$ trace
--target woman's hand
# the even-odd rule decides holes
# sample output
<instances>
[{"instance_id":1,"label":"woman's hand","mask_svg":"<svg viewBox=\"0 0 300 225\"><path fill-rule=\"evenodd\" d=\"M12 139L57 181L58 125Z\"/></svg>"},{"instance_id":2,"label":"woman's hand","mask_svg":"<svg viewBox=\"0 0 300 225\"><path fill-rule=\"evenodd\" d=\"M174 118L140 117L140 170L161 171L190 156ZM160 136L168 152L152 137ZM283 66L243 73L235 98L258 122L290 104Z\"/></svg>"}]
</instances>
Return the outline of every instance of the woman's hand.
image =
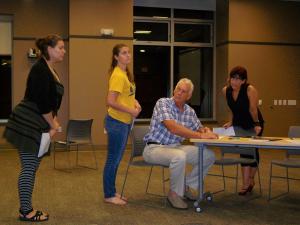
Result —
<instances>
[{"instance_id":1,"label":"woman's hand","mask_svg":"<svg viewBox=\"0 0 300 225\"><path fill-rule=\"evenodd\" d=\"M49 132L50 136L51 140L52 138L55 134L56 134L57 130L52 128L51 128Z\"/></svg>"},{"instance_id":2,"label":"woman's hand","mask_svg":"<svg viewBox=\"0 0 300 225\"><path fill-rule=\"evenodd\" d=\"M231 125L232 127L232 121L230 121L226 123L222 126L226 129L230 127Z\"/></svg>"},{"instance_id":3,"label":"woman's hand","mask_svg":"<svg viewBox=\"0 0 300 225\"><path fill-rule=\"evenodd\" d=\"M262 130L261 126L255 126L254 129L257 136L261 131Z\"/></svg>"},{"instance_id":4,"label":"woman's hand","mask_svg":"<svg viewBox=\"0 0 300 225\"><path fill-rule=\"evenodd\" d=\"M138 101L136 99L135 102L135 106L133 107L136 107L132 110L131 115L135 118L138 116L142 109Z\"/></svg>"},{"instance_id":5,"label":"woman's hand","mask_svg":"<svg viewBox=\"0 0 300 225\"><path fill-rule=\"evenodd\" d=\"M132 109L132 110L130 114L132 115L132 117L136 118L139 114L141 112L141 108L136 108Z\"/></svg>"},{"instance_id":6,"label":"woman's hand","mask_svg":"<svg viewBox=\"0 0 300 225\"><path fill-rule=\"evenodd\" d=\"M135 102L135 108L141 111L142 109L142 108L138 101L136 99Z\"/></svg>"}]
</instances>

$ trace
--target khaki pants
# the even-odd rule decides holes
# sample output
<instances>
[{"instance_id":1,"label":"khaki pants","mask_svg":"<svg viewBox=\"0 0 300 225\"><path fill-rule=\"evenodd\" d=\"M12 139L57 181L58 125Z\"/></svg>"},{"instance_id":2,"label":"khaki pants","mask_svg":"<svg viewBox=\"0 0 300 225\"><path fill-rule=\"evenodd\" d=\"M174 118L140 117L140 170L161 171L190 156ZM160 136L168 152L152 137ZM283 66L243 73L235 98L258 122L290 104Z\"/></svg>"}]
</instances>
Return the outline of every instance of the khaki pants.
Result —
<instances>
[{"instance_id":1,"label":"khaki pants","mask_svg":"<svg viewBox=\"0 0 300 225\"><path fill-rule=\"evenodd\" d=\"M170 171L170 189L175 192L180 196L184 196L185 186L186 185L194 189L198 189L198 147L190 145L164 145L150 144L145 147L144 151L143 156L146 162L153 163L161 164L169 167ZM203 178L207 173L209 169L213 164L215 160L214 152L210 150L205 148L203 154ZM186 164L190 164L194 167L191 172L185 176L185 172Z\"/></svg>"}]
</instances>

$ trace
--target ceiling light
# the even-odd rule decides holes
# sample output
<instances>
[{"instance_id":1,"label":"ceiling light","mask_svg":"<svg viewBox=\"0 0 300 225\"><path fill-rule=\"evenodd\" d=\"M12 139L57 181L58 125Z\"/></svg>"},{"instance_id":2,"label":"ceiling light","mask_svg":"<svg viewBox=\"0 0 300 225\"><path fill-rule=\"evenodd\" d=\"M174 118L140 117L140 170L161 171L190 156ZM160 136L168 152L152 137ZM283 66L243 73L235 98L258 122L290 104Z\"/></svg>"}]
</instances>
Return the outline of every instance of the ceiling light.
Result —
<instances>
[{"instance_id":1,"label":"ceiling light","mask_svg":"<svg viewBox=\"0 0 300 225\"><path fill-rule=\"evenodd\" d=\"M153 31L145 30L137 30L133 32L136 34L149 34Z\"/></svg>"},{"instance_id":2,"label":"ceiling light","mask_svg":"<svg viewBox=\"0 0 300 225\"><path fill-rule=\"evenodd\" d=\"M170 17L158 16L153 16L153 18L162 19L168 19Z\"/></svg>"}]
</instances>

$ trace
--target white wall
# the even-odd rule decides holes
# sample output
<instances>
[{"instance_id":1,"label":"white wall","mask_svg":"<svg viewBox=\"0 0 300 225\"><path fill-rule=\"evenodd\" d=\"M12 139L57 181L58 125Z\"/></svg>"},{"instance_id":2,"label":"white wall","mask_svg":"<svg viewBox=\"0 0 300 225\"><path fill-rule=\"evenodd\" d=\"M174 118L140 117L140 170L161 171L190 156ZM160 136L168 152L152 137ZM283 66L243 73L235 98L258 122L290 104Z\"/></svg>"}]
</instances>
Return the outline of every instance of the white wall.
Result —
<instances>
[{"instance_id":1,"label":"white wall","mask_svg":"<svg viewBox=\"0 0 300 225\"><path fill-rule=\"evenodd\" d=\"M1 21L1 17L0 19L0 55L11 55L12 53L12 29L11 22Z\"/></svg>"},{"instance_id":2,"label":"white wall","mask_svg":"<svg viewBox=\"0 0 300 225\"><path fill-rule=\"evenodd\" d=\"M185 9L204 10L210 10L215 11L216 7L216 0L134 0L134 6L156 7L165 8L170 8Z\"/></svg>"}]
</instances>

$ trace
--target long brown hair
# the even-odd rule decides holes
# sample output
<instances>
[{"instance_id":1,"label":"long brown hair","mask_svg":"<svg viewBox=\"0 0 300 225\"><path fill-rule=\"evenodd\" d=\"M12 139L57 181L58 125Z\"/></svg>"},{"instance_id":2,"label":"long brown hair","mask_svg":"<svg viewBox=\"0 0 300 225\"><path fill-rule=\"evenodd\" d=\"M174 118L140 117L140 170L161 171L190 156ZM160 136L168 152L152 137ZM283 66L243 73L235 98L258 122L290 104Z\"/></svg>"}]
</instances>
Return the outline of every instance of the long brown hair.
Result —
<instances>
[{"instance_id":1,"label":"long brown hair","mask_svg":"<svg viewBox=\"0 0 300 225\"><path fill-rule=\"evenodd\" d=\"M115 45L112 51L112 59L111 66L109 71L110 75L111 75L115 67L117 66L118 62L115 58L115 56L118 56L121 50L121 48L125 47L129 47L127 45L123 44L119 44ZM126 67L126 71L128 79L131 83L134 83L134 75L129 71L128 67Z\"/></svg>"}]
</instances>

